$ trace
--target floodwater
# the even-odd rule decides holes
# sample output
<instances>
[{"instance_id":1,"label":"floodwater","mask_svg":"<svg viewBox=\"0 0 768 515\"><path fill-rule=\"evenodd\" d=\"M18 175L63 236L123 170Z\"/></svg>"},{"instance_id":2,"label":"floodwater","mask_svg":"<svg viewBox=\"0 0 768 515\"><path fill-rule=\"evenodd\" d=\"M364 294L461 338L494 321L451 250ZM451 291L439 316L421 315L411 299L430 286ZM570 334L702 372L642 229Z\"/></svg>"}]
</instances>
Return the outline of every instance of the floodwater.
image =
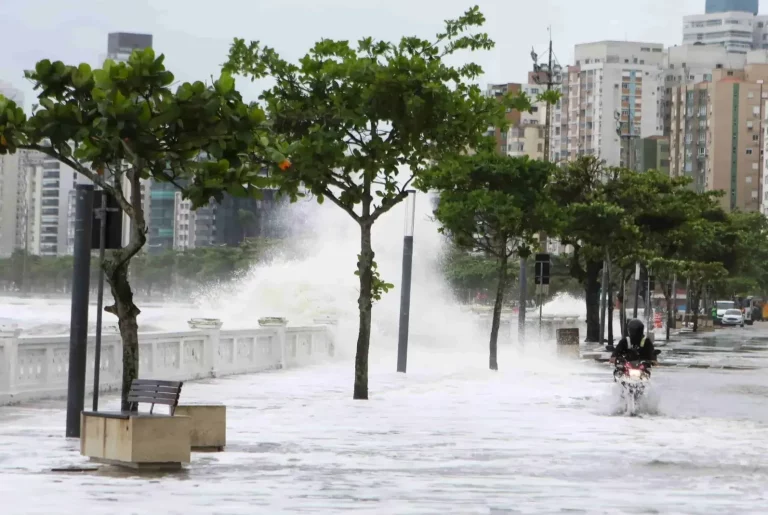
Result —
<instances>
[{"instance_id":1,"label":"floodwater","mask_svg":"<svg viewBox=\"0 0 768 515\"><path fill-rule=\"evenodd\" d=\"M135 474L107 467L85 472L55 472L51 469L87 465L79 453L79 442L63 439L65 416L63 400L0 409L0 515L246 514L476 514L765 513L768 478L768 376L767 372L768 324L720 331L697 340L687 338L665 347L661 358L668 366L655 369L647 403L639 416L627 417L621 409L609 366L597 362L557 359L550 343L518 344L510 327L500 336L500 372L487 371L487 328L478 326L477 316L454 304L437 265L442 242L429 216L429 204L421 196L417 203L408 374L395 374L398 317L403 209L395 208L377 223L373 241L382 277L397 287L375 305L369 401L352 401L353 359L357 328L355 260L358 237L353 222L329 208L310 216L316 238L306 242L306 259L262 264L231 285L190 297L191 305L142 305L142 328L179 329L191 317L221 317L225 329L242 324L251 328L259 316L285 316L295 326L326 314L339 318L336 364L184 384L184 402L221 402L227 405L228 446L223 453L197 454L181 474ZM0 322L14 322L28 334L68 332L69 304L62 301L0 300ZM573 299L560 299L544 312L581 315L584 305ZM117 401L107 397L105 409Z\"/></svg>"},{"instance_id":2,"label":"floodwater","mask_svg":"<svg viewBox=\"0 0 768 515\"><path fill-rule=\"evenodd\" d=\"M768 472L764 457L768 451L768 382L764 369L727 370L686 366L732 366L740 355L752 355L752 365L763 366L768 330L759 327L721 331L705 340L688 340L666 349L673 366L656 369L646 412L635 418L616 413L617 397L608 366L591 362L560 360L538 345L514 352L510 346L502 347L499 373L485 371L486 355L480 352L414 349L411 354L408 375L396 374L393 354L374 351L369 402L351 401L352 366L350 362L185 384L183 400L224 402L228 408L228 445L224 453L194 454L192 463L181 473L144 475L105 468L93 472L55 473L49 469L85 464L78 451L78 442L65 440L63 403L54 401L23 407L0 408L0 493L4 514L165 513L192 514L367 513L373 514L632 513L765 513ZM717 346L727 350L715 357Z\"/></svg>"}]
</instances>

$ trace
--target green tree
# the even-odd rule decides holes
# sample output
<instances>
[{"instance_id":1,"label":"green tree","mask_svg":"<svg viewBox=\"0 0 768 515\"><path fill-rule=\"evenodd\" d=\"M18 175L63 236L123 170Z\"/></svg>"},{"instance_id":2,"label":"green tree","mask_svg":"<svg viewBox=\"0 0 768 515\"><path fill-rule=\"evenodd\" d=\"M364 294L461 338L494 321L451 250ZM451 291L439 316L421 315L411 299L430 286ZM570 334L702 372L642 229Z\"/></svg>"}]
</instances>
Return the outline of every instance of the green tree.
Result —
<instances>
[{"instance_id":1,"label":"green tree","mask_svg":"<svg viewBox=\"0 0 768 515\"><path fill-rule=\"evenodd\" d=\"M480 293L484 293L497 288L498 272L497 260L482 253L469 252L452 244L441 260L441 267L444 275L458 299L465 302L471 302L473 297ZM515 266L508 266L507 274L508 284L505 290L505 297L513 292L513 280L516 274Z\"/></svg>"},{"instance_id":2,"label":"green tree","mask_svg":"<svg viewBox=\"0 0 768 515\"><path fill-rule=\"evenodd\" d=\"M275 130L294 145L291 149L292 167L274 178L281 189L295 199L303 186L321 202L327 198L351 217L360 226L360 249L356 274L359 278L359 326L355 366L354 399L368 399L368 358L370 342L372 303L391 287L377 273L370 230L379 218L407 197L410 184L427 166L466 151L491 143L485 135L487 127L502 119L503 106L494 99L486 97L474 81L481 75L482 69L474 63L457 66L450 65L455 53L465 50L490 49L493 45L487 34L470 32L484 23L484 17L475 6L457 20L447 20L445 30L432 41L408 36L395 43L364 38L354 45L346 41L321 40L295 65L282 60L275 51L256 42L234 41L225 69L258 79L270 75L277 85L262 94Z\"/></svg>"},{"instance_id":3,"label":"green tree","mask_svg":"<svg viewBox=\"0 0 768 515\"><path fill-rule=\"evenodd\" d=\"M123 344L122 408L128 410L127 395L131 382L138 374L138 308L133 301L133 293L128 278L129 263L146 243L147 223L141 200L141 180L151 178L161 181L191 180L192 186L184 191L197 205L207 203L212 195L220 198L222 185L237 191L239 183L259 184L259 168L252 165L255 159L272 151L264 113L259 107L244 105L231 76L225 72L210 87L201 82L181 84L175 92L170 89L175 77L163 65L164 56L156 57L151 49L135 50L127 62L105 61L102 69L92 70L87 64L68 66L61 62L41 61L26 74L38 92L39 107L29 119L13 102L0 97L0 153L14 152L18 149L36 150L60 161L91 181L116 200L120 208L131 220L129 241L125 247L111 252L102 265L115 302L105 310L117 316ZM245 164L240 157L246 154L252 158Z\"/></svg>"},{"instance_id":4,"label":"green tree","mask_svg":"<svg viewBox=\"0 0 768 515\"><path fill-rule=\"evenodd\" d=\"M510 157L493 154L477 154L444 163L429 170L419 178L419 187L440 190L439 203L434 213L441 226L441 230L449 235L456 245L469 251L479 251L496 258L497 289L495 298L489 347L489 365L491 370L498 370L497 347L499 326L507 280L509 258L514 255L529 255L538 233L552 229L555 208L548 195L547 188L554 165L546 162L531 160L527 157Z\"/></svg>"},{"instance_id":5,"label":"green tree","mask_svg":"<svg viewBox=\"0 0 768 515\"><path fill-rule=\"evenodd\" d=\"M606 199L604 184L610 179L609 171L601 160L593 156L584 156L557 170L553 177L551 187L552 197L562 210L562 215L556 233L561 242L573 247L569 269L572 274L584 286L585 294L587 331L586 342L598 342L600 338L600 297L601 283L600 272L609 249L607 245L611 237L627 227L623 209Z\"/></svg>"}]
</instances>

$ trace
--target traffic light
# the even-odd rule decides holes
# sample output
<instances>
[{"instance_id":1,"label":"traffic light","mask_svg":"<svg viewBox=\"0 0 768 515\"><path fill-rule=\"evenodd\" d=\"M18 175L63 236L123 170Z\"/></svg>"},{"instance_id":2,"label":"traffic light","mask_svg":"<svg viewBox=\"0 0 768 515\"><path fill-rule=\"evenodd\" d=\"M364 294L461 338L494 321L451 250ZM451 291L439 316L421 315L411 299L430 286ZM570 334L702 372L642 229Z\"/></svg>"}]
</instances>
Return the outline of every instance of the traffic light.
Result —
<instances>
[{"instance_id":1,"label":"traffic light","mask_svg":"<svg viewBox=\"0 0 768 515\"><path fill-rule=\"evenodd\" d=\"M540 254L536 254L535 259L535 285L550 285L550 278L551 258L549 253L542 253Z\"/></svg>"},{"instance_id":2,"label":"traffic light","mask_svg":"<svg viewBox=\"0 0 768 515\"><path fill-rule=\"evenodd\" d=\"M655 278L651 270L650 277L649 276L649 270L645 267L641 267L640 280L639 287L640 295L644 297L649 289L652 293L655 289Z\"/></svg>"}]
</instances>

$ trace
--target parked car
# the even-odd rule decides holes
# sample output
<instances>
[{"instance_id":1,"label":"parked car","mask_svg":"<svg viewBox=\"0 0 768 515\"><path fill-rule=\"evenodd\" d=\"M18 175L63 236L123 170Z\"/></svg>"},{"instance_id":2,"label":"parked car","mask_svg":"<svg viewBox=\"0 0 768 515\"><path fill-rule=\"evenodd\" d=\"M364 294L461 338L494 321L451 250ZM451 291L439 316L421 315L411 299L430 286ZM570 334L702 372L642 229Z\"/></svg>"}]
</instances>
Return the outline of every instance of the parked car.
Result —
<instances>
[{"instance_id":1,"label":"parked car","mask_svg":"<svg viewBox=\"0 0 768 515\"><path fill-rule=\"evenodd\" d=\"M716 317L715 324L722 324L725 313L729 310L735 310L737 306L734 301L718 300L713 304L716 310Z\"/></svg>"},{"instance_id":2,"label":"parked car","mask_svg":"<svg viewBox=\"0 0 768 515\"><path fill-rule=\"evenodd\" d=\"M737 326L744 327L745 322L744 317L741 311L737 309L727 309L724 314L721 322L723 326Z\"/></svg>"}]
</instances>

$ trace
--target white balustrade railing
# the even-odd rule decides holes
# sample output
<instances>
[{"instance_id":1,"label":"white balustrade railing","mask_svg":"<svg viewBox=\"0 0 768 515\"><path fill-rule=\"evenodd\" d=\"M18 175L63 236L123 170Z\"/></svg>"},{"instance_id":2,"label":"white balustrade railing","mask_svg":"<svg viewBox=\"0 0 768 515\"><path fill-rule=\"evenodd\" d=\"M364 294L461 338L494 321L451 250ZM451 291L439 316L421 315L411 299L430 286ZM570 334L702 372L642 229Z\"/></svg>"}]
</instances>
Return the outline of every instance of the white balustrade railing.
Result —
<instances>
[{"instance_id":1,"label":"white balustrade railing","mask_svg":"<svg viewBox=\"0 0 768 515\"><path fill-rule=\"evenodd\" d=\"M284 319L275 319L256 329L244 330L222 330L220 322L211 320L201 323L190 322L191 330L165 333L139 333L139 378L145 378L185 381L212 377L250 373L273 369L304 365L334 355L334 329L331 321L321 321L318 325L302 327L288 327ZM69 358L69 336L25 337L19 329L0 330L0 405L38 399L62 397L67 393ZM100 371L100 392L120 389L122 373L122 346L119 334L103 334L102 341ZM93 388L94 354L94 335L88 335L86 388L90 393Z\"/></svg>"}]
</instances>

